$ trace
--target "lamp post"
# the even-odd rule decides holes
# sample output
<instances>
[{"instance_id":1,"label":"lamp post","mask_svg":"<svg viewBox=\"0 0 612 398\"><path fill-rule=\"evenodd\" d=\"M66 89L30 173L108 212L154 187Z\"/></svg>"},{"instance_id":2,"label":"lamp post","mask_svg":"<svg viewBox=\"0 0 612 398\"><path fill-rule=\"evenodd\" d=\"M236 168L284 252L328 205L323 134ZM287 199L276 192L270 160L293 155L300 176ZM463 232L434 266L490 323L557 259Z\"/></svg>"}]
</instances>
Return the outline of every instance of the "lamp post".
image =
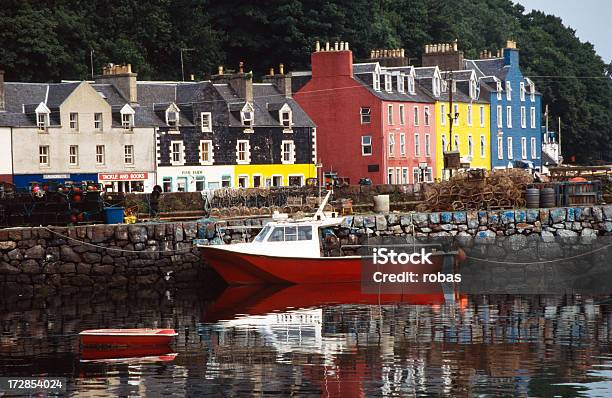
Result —
<instances>
[{"instance_id":1,"label":"lamp post","mask_svg":"<svg viewBox=\"0 0 612 398\"><path fill-rule=\"evenodd\" d=\"M183 52L188 51L195 51L195 49L193 48L180 48L180 55L181 65L182 79L183 83L185 81L184 76L184 65L183 56Z\"/></svg>"}]
</instances>

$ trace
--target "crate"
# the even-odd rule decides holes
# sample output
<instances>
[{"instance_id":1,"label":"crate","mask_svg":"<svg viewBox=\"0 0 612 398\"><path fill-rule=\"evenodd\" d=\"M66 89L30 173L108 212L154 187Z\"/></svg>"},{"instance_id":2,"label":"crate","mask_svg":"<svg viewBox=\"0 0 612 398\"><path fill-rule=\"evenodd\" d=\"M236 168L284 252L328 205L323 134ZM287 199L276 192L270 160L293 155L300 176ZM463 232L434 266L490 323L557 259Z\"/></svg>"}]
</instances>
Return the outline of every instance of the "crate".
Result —
<instances>
[{"instance_id":1,"label":"crate","mask_svg":"<svg viewBox=\"0 0 612 398\"><path fill-rule=\"evenodd\" d=\"M599 181L590 181L586 182L567 182L562 184L563 190L563 206L588 206L595 205L601 200L601 185Z\"/></svg>"}]
</instances>

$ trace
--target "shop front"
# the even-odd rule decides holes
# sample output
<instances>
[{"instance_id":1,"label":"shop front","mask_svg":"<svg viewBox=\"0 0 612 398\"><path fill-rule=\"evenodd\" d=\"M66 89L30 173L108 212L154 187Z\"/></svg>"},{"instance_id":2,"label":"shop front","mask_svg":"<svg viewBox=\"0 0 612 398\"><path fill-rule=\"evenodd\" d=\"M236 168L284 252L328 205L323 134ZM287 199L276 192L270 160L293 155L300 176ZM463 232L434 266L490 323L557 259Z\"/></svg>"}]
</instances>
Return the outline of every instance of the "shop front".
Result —
<instances>
[{"instance_id":1,"label":"shop front","mask_svg":"<svg viewBox=\"0 0 612 398\"><path fill-rule=\"evenodd\" d=\"M98 175L94 173L55 173L51 174L19 174L13 176L13 184L18 188L28 188L34 183L42 184L47 183L64 184L69 183L98 182Z\"/></svg>"},{"instance_id":2,"label":"shop front","mask_svg":"<svg viewBox=\"0 0 612 398\"><path fill-rule=\"evenodd\" d=\"M258 187L272 187L295 186L303 186L309 178L316 178L316 168L314 164L268 164L264 165L258 164L251 164L249 165L237 165L235 168L235 186L247 188Z\"/></svg>"},{"instance_id":3,"label":"shop front","mask_svg":"<svg viewBox=\"0 0 612 398\"><path fill-rule=\"evenodd\" d=\"M151 192L155 183L155 178L154 173L148 172L119 172L115 173L99 173L97 176L98 182L103 185L103 189L107 192Z\"/></svg>"},{"instance_id":4,"label":"shop front","mask_svg":"<svg viewBox=\"0 0 612 398\"><path fill-rule=\"evenodd\" d=\"M159 167L157 173L157 184L161 186L164 192L198 192L207 189L214 189L224 187L235 187L234 170L234 166L230 165L224 166L219 166L177 166Z\"/></svg>"}]
</instances>

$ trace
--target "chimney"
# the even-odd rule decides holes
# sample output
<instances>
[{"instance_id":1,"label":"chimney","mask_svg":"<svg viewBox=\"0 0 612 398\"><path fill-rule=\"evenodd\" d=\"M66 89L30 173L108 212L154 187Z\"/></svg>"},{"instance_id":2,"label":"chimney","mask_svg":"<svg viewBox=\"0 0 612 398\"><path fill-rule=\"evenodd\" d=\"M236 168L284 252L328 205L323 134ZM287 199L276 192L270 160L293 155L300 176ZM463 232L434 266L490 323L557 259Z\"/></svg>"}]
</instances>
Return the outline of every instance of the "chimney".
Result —
<instances>
[{"instance_id":1,"label":"chimney","mask_svg":"<svg viewBox=\"0 0 612 398\"><path fill-rule=\"evenodd\" d=\"M404 49L382 49L373 51L374 55L371 59L377 62L382 66L387 67L394 67L409 66L409 59L405 57L405 53Z\"/></svg>"},{"instance_id":2,"label":"chimney","mask_svg":"<svg viewBox=\"0 0 612 398\"><path fill-rule=\"evenodd\" d=\"M112 84L129 102L132 105L138 103L137 88L137 74L132 72L131 68L131 64L117 65L111 63L103 67L102 74L95 77L95 83L101 83Z\"/></svg>"},{"instance_id":3,"label":"chimney","mask_svg":"<svg viewBox=\"0 0 612 398\"><path fill-rule=\"evenodd\" d=\"M512 65L518 67L519 65L519 52L516 41L512 40L507 40L506 47L503 51L504 65Z\"/></svg>"},{"instance_id":4,"label":"chimney","mask_svg":"<svg viewBox=\"0 0 612 398\"><path fill-rule=\"evenodd\" d=\"M5 87L4 74L5 74L4 70L0 70L0 111L4 111L5 109Z\"/></svg>"},{"instance_id":5,"label":"chimney","mask_svg":"<svg viewBox=\"0 0 612 398\"><path fill-rule=\"evenodd\" d=\"M279 74L275 75L274 72L274 68L270 68L270 74L263 77L263 82L272 84L287 98L291 98L292 96L291 73L284 74L284 65L280 63L279 68Z\"/></svg>"},{"instance_id":6,"label":"chimney","mask_svg":"<svg viewBox=\"0 0 612 398\"><path fill-rule=\"evenodd\" d=\"M323 77L346 76L353 77L353 62L352 53L349 49L349 42L344 42L344 50L335 50L329 46L329 42L326 42L325 47L322 51L311 53L312 78Z\"/></svg>"},{"instance_id":7,"label":"chimney","mask_svg":"<svg viewBox=\"0 0 612 398\"><path fill-rule=\"evenodd\" d=\"M223 83L227 84L235 91L239 98L243 99L247 102L253 102L253 91L252 72L244 73L244 63L240 61L239 68L239 72L237 73L225 74L222 66L219 66L219 74L211 76L211 81L218 83Z\"/></svg>"},{"instance_id":8,"label":"chimney","mask_svg":"<svg viewBox=\"0 0 612 398\"><path fill-rule=\"evenodd\" d=\"M457 70L462 70L464 67L464 55L463 51L458 50L457 42L456 41L452 43L442 43L427 45L425 46L425 50L422 55L422 67L438 66L442 71Z\"/></svg>"}]
</instances>

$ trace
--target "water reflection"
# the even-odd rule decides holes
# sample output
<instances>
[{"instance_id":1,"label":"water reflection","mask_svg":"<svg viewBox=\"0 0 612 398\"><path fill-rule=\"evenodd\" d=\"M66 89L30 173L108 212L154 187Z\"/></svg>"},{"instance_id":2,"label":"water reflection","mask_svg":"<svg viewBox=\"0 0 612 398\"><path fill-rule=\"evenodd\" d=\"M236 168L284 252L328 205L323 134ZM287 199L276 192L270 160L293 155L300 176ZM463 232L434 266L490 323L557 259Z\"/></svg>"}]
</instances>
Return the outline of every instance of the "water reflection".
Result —
<instances>
[{"instance_id":1,"label":"water reflection","mask_svg":"<svg viewBox=\"0 0 612 398\"><path fill-rule=\"evenodd\" d=\"M144 297L81 297L0 304L0 374L19 376L45 374L68 377L71 396L248 396L264 394L335 397L370 396L565 396L612 396L612 354L610 348L612 301L605 297L561 296L411 296L407 295L367 296L359 294L359 286L344 284L279 288L229 287L213 300L199 295ZM76 333L84 328L143 327L174 327L180 334L172 348L154 352L80 349Z\"/></svg>"}]
</instances>

